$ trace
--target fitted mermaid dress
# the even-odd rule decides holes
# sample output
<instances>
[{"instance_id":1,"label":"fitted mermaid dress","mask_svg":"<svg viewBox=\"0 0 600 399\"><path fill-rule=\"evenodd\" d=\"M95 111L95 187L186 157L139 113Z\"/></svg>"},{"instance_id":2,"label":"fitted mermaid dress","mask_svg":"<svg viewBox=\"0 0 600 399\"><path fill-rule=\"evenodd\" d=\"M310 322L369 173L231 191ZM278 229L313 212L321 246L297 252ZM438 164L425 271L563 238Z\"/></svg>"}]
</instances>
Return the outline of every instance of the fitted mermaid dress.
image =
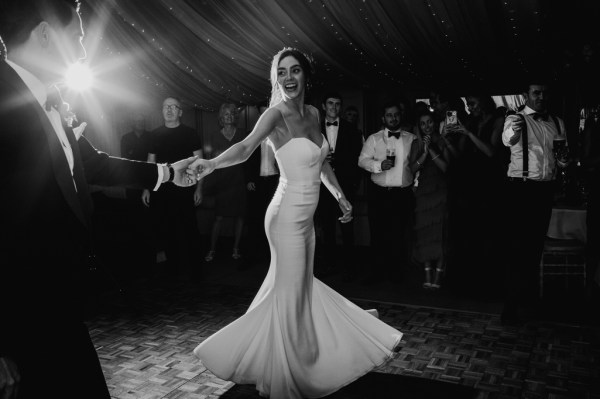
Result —
<instances>
[{"instance_id":1,"label":"fitted mermaid dress","mask_svg":"<svg viewBox=\"0 0 600 399\"><path fill-rule=\"evenodd\" d=\"M327 142L324 138L321 147L306 137L294 137L274 152L280 171L280 182L266 213L265 226L271 250L270 268L262 285L246 313L202 342L194 351L205 367L220 378L242 384L254 384L261 395L272 399L313 398L325 396L348 384L388 360L403 334L352 303L313 276L313 260L315 245L313 217L319 197L321 165L328 152Z\"/></svg>"}]
</instances>

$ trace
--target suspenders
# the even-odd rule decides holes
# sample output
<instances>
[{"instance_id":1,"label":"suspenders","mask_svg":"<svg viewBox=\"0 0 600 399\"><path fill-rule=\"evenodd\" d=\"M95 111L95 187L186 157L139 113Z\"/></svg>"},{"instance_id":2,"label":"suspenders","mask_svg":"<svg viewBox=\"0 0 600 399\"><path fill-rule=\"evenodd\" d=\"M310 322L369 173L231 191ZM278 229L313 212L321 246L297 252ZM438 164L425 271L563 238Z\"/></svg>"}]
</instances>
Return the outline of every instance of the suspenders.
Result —
<instances>
[{"instance_id":1,"label":"suspenders","mask_svg":"<svg viewBox=\"0 0 600 399\"><path fill-rule=\"evenodd\" d=\"M522 149L522 177L525 182L529 176L528 163L528 140L527 125L524 120L525 118L523 114L517 113L513 111L509 111L506 115L515 115L523 120L523 127L521 131ZM554 115L550 115L550 116L556 127L559 134L561 133L560 126L558 120Z\"/></svg>"}]
</instances>

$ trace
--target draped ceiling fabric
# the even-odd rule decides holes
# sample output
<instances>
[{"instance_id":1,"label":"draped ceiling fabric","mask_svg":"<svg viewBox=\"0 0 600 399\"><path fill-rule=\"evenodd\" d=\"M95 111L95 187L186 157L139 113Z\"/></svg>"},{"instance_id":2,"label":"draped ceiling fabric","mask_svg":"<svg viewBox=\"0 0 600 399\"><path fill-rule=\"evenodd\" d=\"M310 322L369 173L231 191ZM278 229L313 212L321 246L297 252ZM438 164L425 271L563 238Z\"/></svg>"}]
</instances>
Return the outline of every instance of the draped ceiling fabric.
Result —
<instances>
[{"instance_id":1,"label":"draped ceiling fabric","mask_svg":"<svg viewBox=\"0 0 600 399\"><path fill-rule=\"evenodd\" d=\"M118 54L134 54L127 62L132 81L144 81L157 97L174 92L190 106L213 112L225 100L240 104L255 104L267 98L270 92L269 69L273 55L284 46L298 47L314 57L317 69L316 87L350 87L362 90L404 91L418 98L426 97L429 89L443 87L460 91L480 89L497 96L518 92L517 77L528 72L535 71L542 65L559 75L576 58L586 40L597 36L593 30L599 19L599 1L577 0L558 2L539 0L122 0L87 0L82 11L86 26L96 23L101 40L97 50Z\"/></svg>"}]
</instances>

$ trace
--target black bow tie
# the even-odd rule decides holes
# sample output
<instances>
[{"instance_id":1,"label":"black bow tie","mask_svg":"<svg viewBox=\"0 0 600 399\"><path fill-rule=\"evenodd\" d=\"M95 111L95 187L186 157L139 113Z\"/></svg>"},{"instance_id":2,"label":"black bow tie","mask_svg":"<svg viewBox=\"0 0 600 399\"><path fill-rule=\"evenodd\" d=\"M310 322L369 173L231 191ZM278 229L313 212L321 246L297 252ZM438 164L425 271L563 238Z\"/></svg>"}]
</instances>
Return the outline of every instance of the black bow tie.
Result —
<instances>
[{"instance_id":1,"label":"black bow tie","mask_svg":"<svg viewBox=\"0 0 600 399\"><path fill-rule=\"evenodd\" d=\"M544 121L548 121L548 113L542 113L536 112L531 114L534 120L538 121L540 120Z\"/></svg>"},{"instance_id":2,"label":"black bow tie","mask_svg":"<svg viewBox=\"0 0 600 399\"><path fill-rule=\"evenodd\" d=\"M394 138L399 139L400 137L400 132L394 132L388 131L388 137L396 137Z\"/></svg>"},{"instance_id":3,"label":"black bow tie","mask_svg":"<svg viewBox=\"0 0 600 399\"><path fill-rule=\"evenodd\" d=\"M326 122L326 126L328 127L329 126L338 126L338 122L337 120L333 122Z\"/></svg>"},{"instance_id":4,"label":"black bow tie","mask_svg":"<svg viewBox=\"0 0 600 399\"><path fill-rule=\"evenodd\" d=\"M45 103L45 107L46 111L50 111L52 107L56 109L57 110L59 110L59 107L63 102L59 89L55 86L52 86L48 88L47 97L47 99Z\"/></svg>"}]
</instances>

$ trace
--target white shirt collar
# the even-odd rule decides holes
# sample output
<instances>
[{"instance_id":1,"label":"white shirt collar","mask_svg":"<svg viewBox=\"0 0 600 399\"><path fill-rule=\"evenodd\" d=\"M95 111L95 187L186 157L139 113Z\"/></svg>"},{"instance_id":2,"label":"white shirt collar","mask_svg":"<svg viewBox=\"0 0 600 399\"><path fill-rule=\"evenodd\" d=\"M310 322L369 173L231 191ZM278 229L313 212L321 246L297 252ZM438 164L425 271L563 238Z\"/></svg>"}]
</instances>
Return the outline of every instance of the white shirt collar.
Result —
<instances>
[{"instance_id":1,"label":"white shirt collar","mask_svg":"<svg viewBox=\"0 0 600 399\"><path fill-rule=\"evenodd\" d=\"M32 93L40 105L43 107L46 101L47 97L47 87L33 74L22 67L7 59L6 61L8 65L12 67Z\"/></svg>"},{"instance_id":2,"label":"white shirt collar","mask_svg":"<svg viewBox=\"0 0 600 399\"><path fill-rule=\"evenodd\" d=\"M526 105L525 107L524 107L522 112L527 115L529 115L537 112Z\"/></svg>"}]
</instances>

